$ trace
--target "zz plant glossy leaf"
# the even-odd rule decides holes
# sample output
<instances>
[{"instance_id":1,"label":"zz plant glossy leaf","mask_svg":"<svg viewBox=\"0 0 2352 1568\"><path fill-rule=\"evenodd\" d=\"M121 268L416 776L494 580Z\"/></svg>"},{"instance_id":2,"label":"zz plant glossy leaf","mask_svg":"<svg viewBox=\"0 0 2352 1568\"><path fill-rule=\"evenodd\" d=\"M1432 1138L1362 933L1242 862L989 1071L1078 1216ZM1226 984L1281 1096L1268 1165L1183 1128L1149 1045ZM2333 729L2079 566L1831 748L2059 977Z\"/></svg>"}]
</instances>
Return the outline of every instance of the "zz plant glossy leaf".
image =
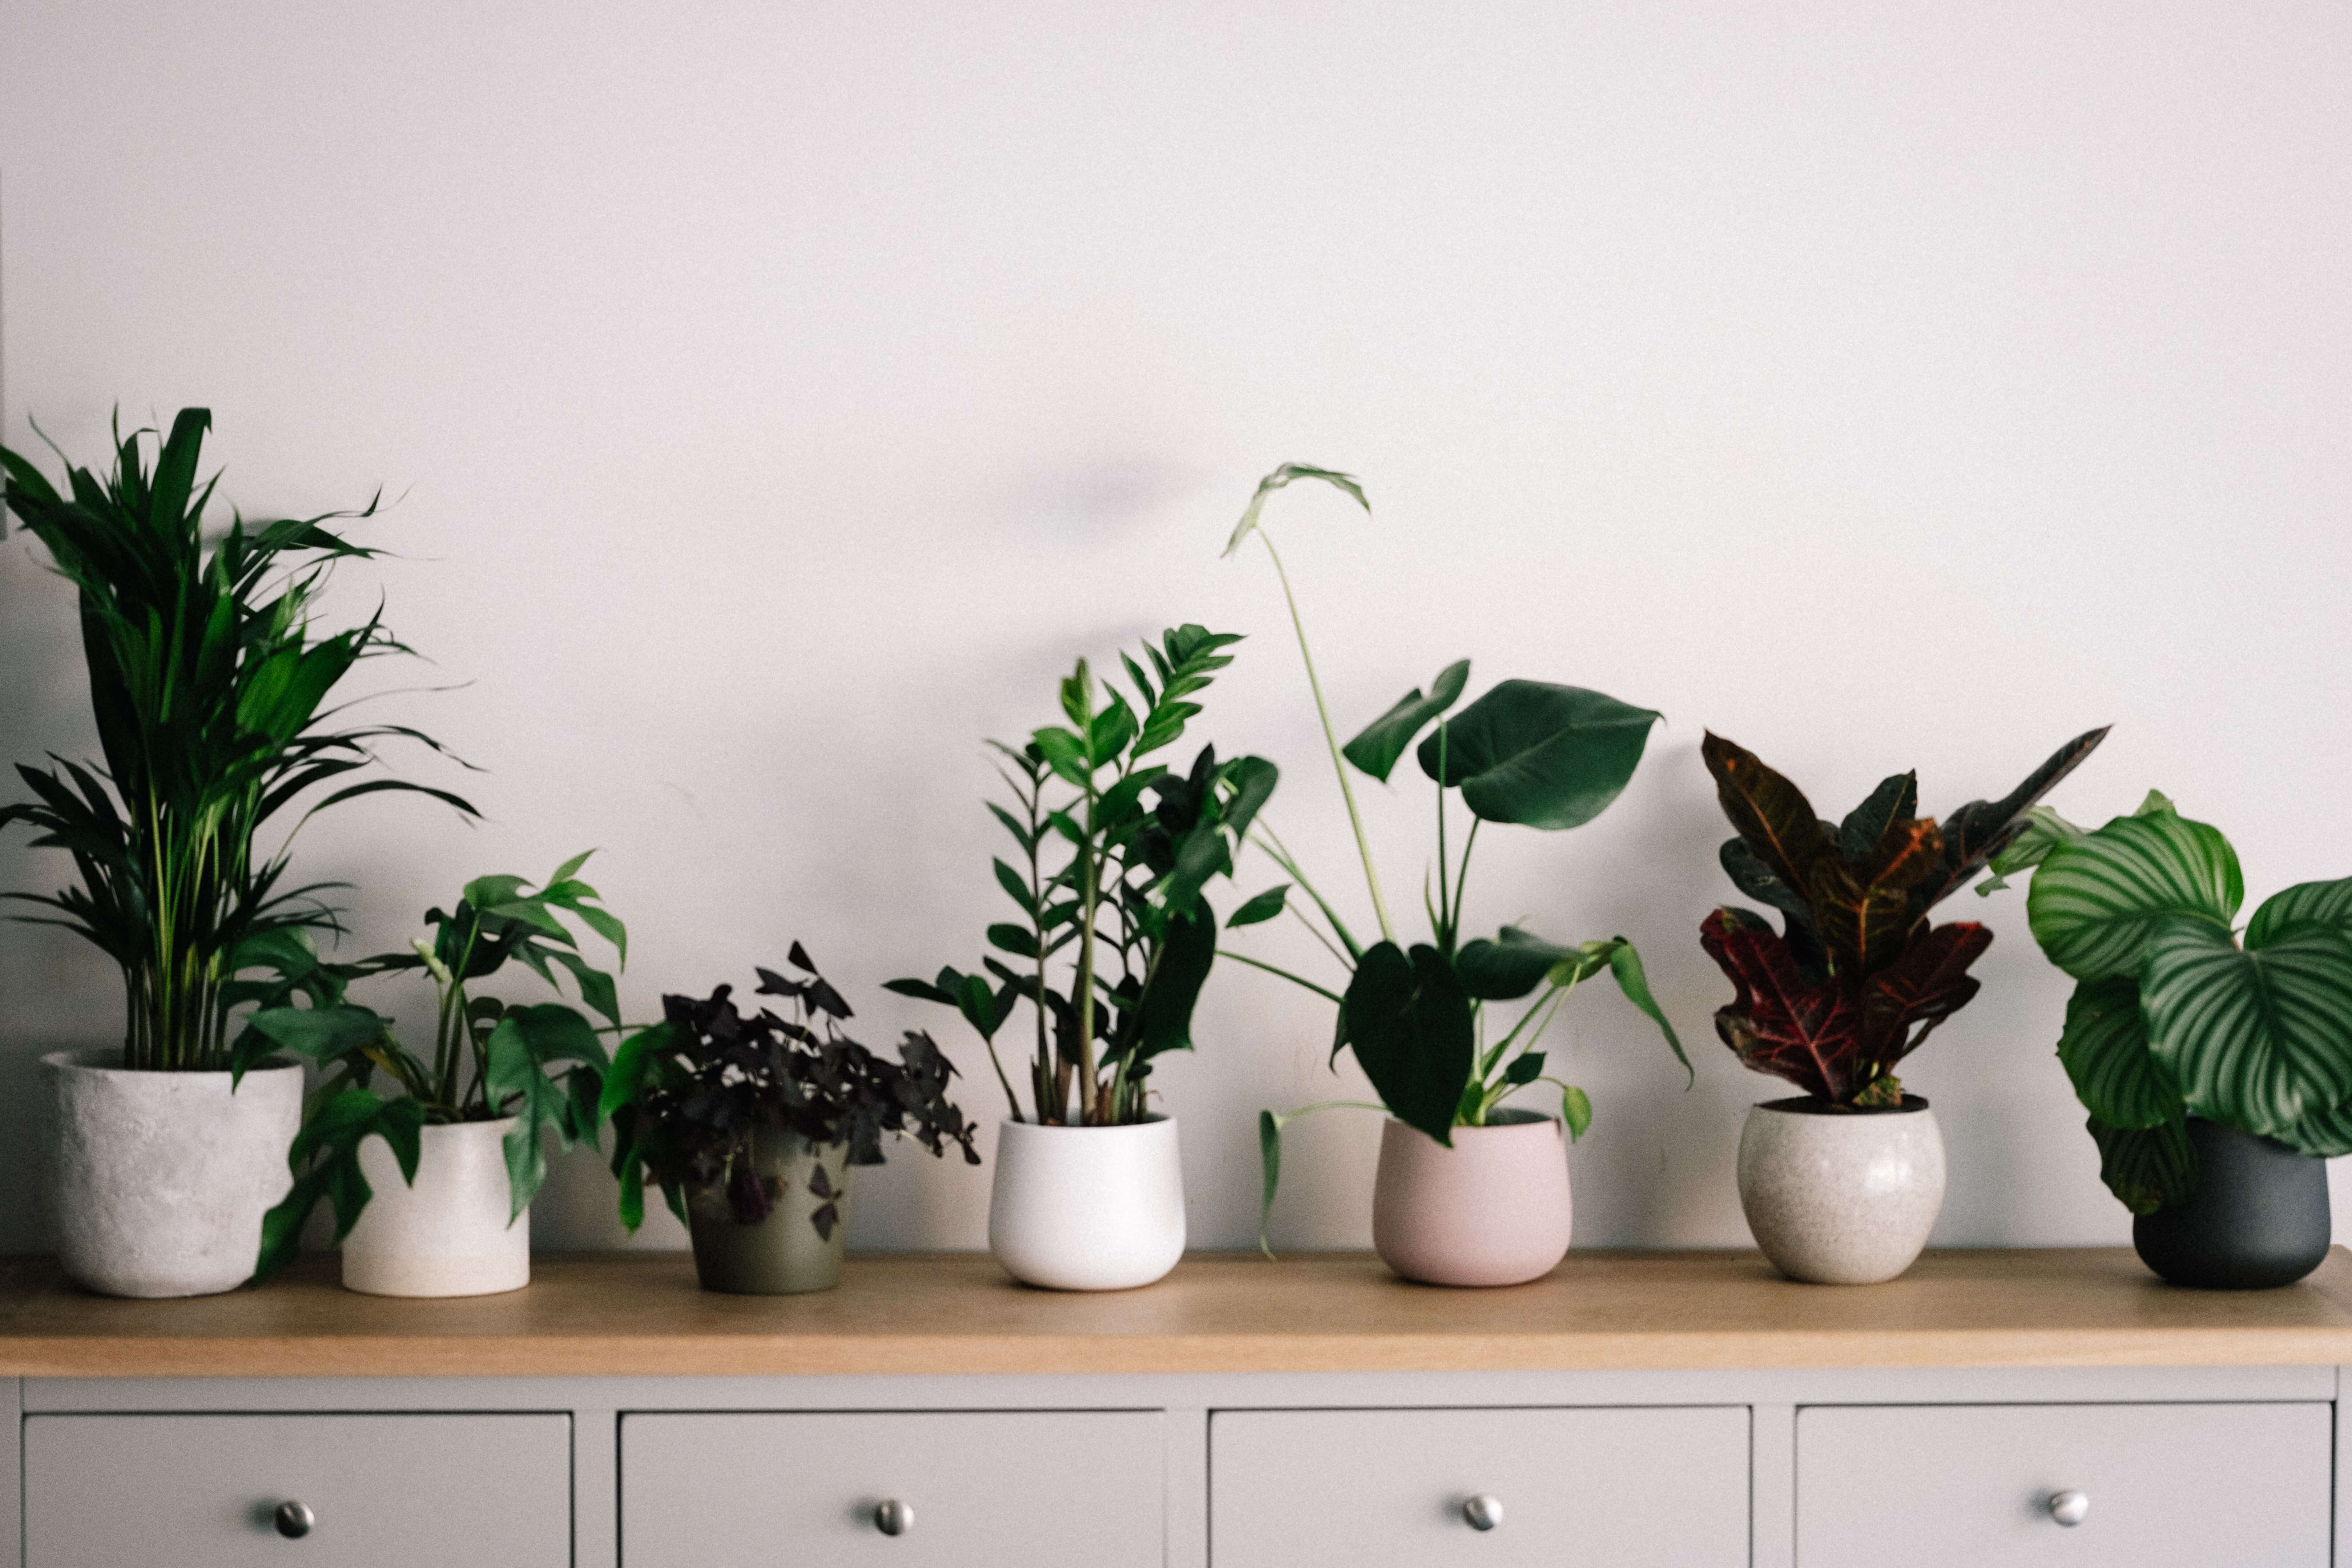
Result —
<instances>
[{"instance_id":1,"label":"zz plant glossy leaf","mask_svg":"<svg viewBox=\"0 0 2352 1568\"><path fill-rule=\"evenodd\" d=\"M2243 900L2242 878L2234 852L2219 830L2166 810L2150 816L2122 817L2083 837L2055 846L2036 872L2027 900L2032 934L2053 962L2079 981L2137 973L2150 931L2180 917L2205 922L2227 942L2231 921Z\"/></svg>"},{"instance_id":2,"label":"zz plant glossy leaf","mask_svg":"<svg viewBox=\"0 0 2352 1568\"><path fill-rule=\"evenodd\" d=\"M1497 684L1445 725L1444 776L1440 776L1440 736L1424 737L1416 755L1423 772L1444 786L1460 786L1464 804L1481 819L1558 830L1579 826L1600 815L1622 791L1639 763L1651 728L1663 715L1585 689L1512 679Z\"/></svg>"},{"instance_id":3,"label":"zz plant glossy leaf","mask_svg":"<svg viewBox=\"0 0 2352 1568\"><path fill-rule=\"evenodd\" d=\"M2333 1109L2352 1097L2352 938L2329 926L2309 921L2279 928L2259 950L2241 950L2228 930L2200 917L2179 917L2158 923L2146 937L2143 997L2151 1049L2198 1112L2258 1134L2283 1136L2306 1117Z\"/></svg>"}]
</instances>

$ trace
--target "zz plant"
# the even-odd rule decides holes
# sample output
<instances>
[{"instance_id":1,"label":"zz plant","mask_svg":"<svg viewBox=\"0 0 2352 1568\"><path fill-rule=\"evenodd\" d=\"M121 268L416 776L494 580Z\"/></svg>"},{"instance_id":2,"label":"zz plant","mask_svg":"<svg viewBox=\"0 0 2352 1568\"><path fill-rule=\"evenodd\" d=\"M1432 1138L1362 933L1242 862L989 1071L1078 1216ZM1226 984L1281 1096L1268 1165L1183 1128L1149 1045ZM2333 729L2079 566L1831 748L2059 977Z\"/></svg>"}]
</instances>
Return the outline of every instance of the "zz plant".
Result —
<instances>
[{"instance_id":1,"label":"zz plant","mask_svg":"<svg viewBox=\"0 0 2352 1568\"><path fill-rule=\"evenodd\" d=\"M2098 745L2107 731L2099 729L2069 742L2002 800L1969 802L1938 822L1918 816L1916 773L1891 775L1837 825L1820 818L1798 787L1735 743L1709 732L1701 748L1722 808L1738 832L1720 849L1722 868L1740 891L1782 911L1781 932L1753 910L1722 907L1702 922L1701 943L1738 990L1715 1017L1718 1036L1750 1069L1782 1077L1827 1105L1862 1110L1898 1107L1905 1093L1894 1068L1977 994L1980 983L1966 972L1991 943L1992 933L1979 922L1930 923L1930 911L2029 832L2028 810Z\"/></svg>"},{"instance_id":2,"label":"zz plant","mask_svg":"<svg viewBox=\"0 0 2352 1568\"><path fill-rule=\"evenodd\" d=\"M943 966L930 982L913 977L887 983L892 992L956 1007L984 1040L1014 1121L1024 1120L1022 1100L995 1050L996 1034L1025 1000L1034 1030L1025 1075L1034 1120L1049 1125L1118 1125L1147 1120L1148 1082L1156 1058L1171 1049L1190 1049L1192 1011L1217 954L1217 914L1203 894L1213 878L1232 875L1237 851L1279 779L1275 764L1253 755L1223 761L1206 745L1181 772L1149 759L1181 739L1214 673L1233 662L1225 649L1242 638L1188 623L1142 648L1150 668L1121 654L1136 703L1114 686L1098 685L1083 658L1059 688L1066 724L1041 727L1020 747L992 741L1012 802L989 807L1018 848L1018 861L993 860L994 878L1020 918L989 925L982 974ZM1227 924L1244 925L1278 913L1281 894L1268 891L1240 905Z\"/></svg>"},{"instance_id":3,"label":"zz plant","mask_svg":"<svg viewBox=\"0 0 2352 1568\"><path fill-rule=\"evenodd\" d=\"M2192 1115L2323 1158L2352 1153L2352 879L2295 884L2264 900L2240 929L2244 886L2237 854L2218 828L2184 817L2163 795L2151 793L2137 812L2088 831L2043 808L2034 812L2030 830L1992 864L2002 875L2032 869L2027 901L2032 931L2047 957L2076 981L2057 1052L2085 1110L2107 1186L2134 1214L2152 1214L2193 1194L2199 1174L2185 1121Z\"/></svg>"},{"instance_id":4,"label":"zz plant","mask_svg":"<svg viewBox=\"0 0 2352 1568\"><path fill-rule=\"evenodd\" d=\"M1349 973L1339 991L1268 963L1243 958L1337 1004L1332 1058L1350 1049L1381 1100L1381 1109L1449 1147L1454 1127L1487 1125L1514 1093L1540 1081L1557 1089L1570 1134L1580 1137L1592 1118L1589 1097L1550 1073L1538 1040L1559 1006L1580 983L1607 972L1627 999L1655 1023L1678 1060L1690 1067L1674 1030L1650 993L1638 951L1622 936L1559 945L1516 926L1463 942L1465 888L1478 832L1488 822L1566 831L1598 817L1630 782L1659 713L1584 689L1522 679L1505 679L1448 718L1469 684L1467 659L1442 670L1426 693L1416 687L1344 746L1338 742L1286 572L1260 516L1269 494L1302 478L1329 484L1370 510L1360 483L1348 474L1288 463L1263 479L1224 550L1228 557L1256 536L1276 571L1359 851L1380 939L1360 942L1267 824L1258 823L1252 838L1308 897L1322 923L1286 900L1288 884L1265 895L1268 917L1287 906ZM1423 888L1430 938L1405 945L1383 895L1348 771L1386 783L1408 750L1436 789L1434 886ZM1281 1128L1300 1115L1354 1103L1337 1100L1286 1113L1260 1112L1264 1185L1261 1235L1279 1183ZM1486 1006L1533 998L1496 1039L1486 1038ZM1457 793L1468 822L1457 858L1450 848L1448 796Z\"/></svg>"},{"instance_id":5,"label":"zz plant","mask_svg":"<svg viewBox=\"0 0 2352 1568\"><path fill-rule=\"evenodd\" d=\"M229 1067L232 1012L272 992L243 976L299 946L302 932L333 926L321 885L288 886L288 854L295 830L319 811L380 791L424 793L473 816L469 804L447 792L383 776L317 791L373 764L375 742L402 738L440 749L421 732L398 725L338 727L330 695L362 659L407 651L375 616L347 631L320 636L311 622L314 602L332 564L374 555L325 525L375 510L249 523L240 516L208 540L205 520L218 477L196 482L208 410L181 409L168 436L117 429L110 473L71 467L61 492L25 456L0 447L6 507L44 546L58 573L75 586L102 765L51 758L49 767L17 766L33 799L0 808L0 828L20 822L34 830L33 844L69 852L80 884L52 894L5 894L52 912L21 918L77 931L121 967L128 1005L123 1066L146 1070L218 1070ZM267 827L287 816L295 822L273 849L257 843Z\"/></svg>"},{"instance_id":6,"label":"zz plant","mask_svg":"<svg viewBox=\"0 0 2352 1568\"><path fill-rule=\"evenodd\" d=\"M515 1119L502 1141L514 1216L527 1209L546 1176L545 1138L552 1135L562 1149L598 1142L609 1055L599 1035L622 1028L614 978L587 962L565 914L610 944L625 963L626 930L576 874L589 857L585 852L562 864L535 892L529 879L511 875L486 876L467 883L453 911L432 908L424 919L434 937L414 939L409 948L345 965L320 962L307 941L280 942L270 952L279 990L308 1004L264 1007L254 1013L234 1052L239 1068L278 1048L316 1062L323 1072L289 1158L296 1179L287 1197L265 1217L257 1279L268 1277L298 1256L303 1225L322 1197L333 1207L336 1240L345 1237L373 1194L357 1157L366 1138L383 1137L407 1182L415 1181L424 1126ZM436 998L431 1051L421 1056L398 1041L393 1018L349 999L349 985L363 978L421 971L433 982ZM509 1004L478 988L512 963L554 987L556 969L570 972L583 1002L606 1022L600 1027L565 1003Z\"/></svg>"},{"instance_id":7,"label":"zz plant","mask_svg":"<svg viewBox=\"0 0 2352 1568\"><path fill-rule=\"evenodd\" d=\"M808 978L795 981L760 968L758 995L785 998L794 1012L788 1019L765 1007L746 1017L722 984L706 1000L666 995L664 1024L636 1034L620 1047L604 1089L604 1109L614 1126L620 1217L632 1233L643 1224L645 1190L650 1181L682 1223L689 1222L685 1195L694 1189L719 1189L737 1224L760 1225L783 1194L758 1157L757 1136L762 1128L792 1132L818 1148L845 1144L848 1165L883 1164L882 1133L910 1136L936 1157L955 1143L968 1164L980 1164L973 1129L947 1092L956 1070L928 1033L907 1031L893 1064L840 1031L853 1011L795 942L787 961ZM839 1194L821 1163L810 1174L811 1226L826 1240L840 1219Z\"/></svg>"}]
</instances>

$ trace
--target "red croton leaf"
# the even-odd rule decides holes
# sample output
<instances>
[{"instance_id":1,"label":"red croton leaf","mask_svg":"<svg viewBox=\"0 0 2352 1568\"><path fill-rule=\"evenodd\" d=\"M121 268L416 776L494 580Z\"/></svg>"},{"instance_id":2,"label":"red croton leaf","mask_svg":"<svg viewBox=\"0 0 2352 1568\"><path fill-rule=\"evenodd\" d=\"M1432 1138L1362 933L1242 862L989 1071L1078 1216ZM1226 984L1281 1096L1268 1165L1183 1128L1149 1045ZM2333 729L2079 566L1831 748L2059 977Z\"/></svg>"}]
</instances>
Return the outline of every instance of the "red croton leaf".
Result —
<instances>
[{"instance_id":1,"label":"red croton leaf","mask_svg":"<svg viewBox=\"0 0 2352 1568\"><path fill-rule=\"evenodd\" d=\"M1937 1026L1973 998L1981 984L1965 972L1991 944L1992 932L1975 922L1956 922L1934 928L1921 928L1910 946L1895 963L1867 979L1861 994L1862 1034L1861 1053L1864 1062L1885 1070L1918 1047Z\"/></svg>"},{"instance_id":2,"label":"red croton leaf","mask_svg":"<svg viewBox=\"0 0 2352 1568\"><path fill-rule=\"evenodd\" d=\"M1807 890L1816 925L1839 969L1867 975L1895 963L1915 933L1911 890L1940 867L1944 854L1942 838L1933 819L1898 818L1889 822L1870 854L1853 862L1828 854L1815 863Z\"/></svg>"},{"instance_id":3,"label":"red croton leaf","mask_svg":"<svg viewBox=\"0 0 2352 1568\"><path fill-rule=\"evenodd\" d=\"M1737 986L1736 999L1715 1015L1718 1035L1749 1068L1786 1079L1817 1098L1843 1102L1861 1086L1856 1079L1863 1016L1847 985L1835 976L1818 985L1807 985L1785 940L1760 918L1739 909L1718 909L1702 924L1702 945Z\"/></svg>"},{"instance_id":4,"label":"red croton leaf","mask_svg":"<svg viewBox=\"0 0 2352 1568\"><path fill-rule=\"evenodd\" d=\"M1755 754L1709 731L1702 741L1702 757L1717 784L1719 802L1728 820L1761 862L1790 889L1802 895L1808 889L1817 861L1834 858L1833 839L1805 796L1794 784L1762 763Z\"/></svg>"}]
</instances>

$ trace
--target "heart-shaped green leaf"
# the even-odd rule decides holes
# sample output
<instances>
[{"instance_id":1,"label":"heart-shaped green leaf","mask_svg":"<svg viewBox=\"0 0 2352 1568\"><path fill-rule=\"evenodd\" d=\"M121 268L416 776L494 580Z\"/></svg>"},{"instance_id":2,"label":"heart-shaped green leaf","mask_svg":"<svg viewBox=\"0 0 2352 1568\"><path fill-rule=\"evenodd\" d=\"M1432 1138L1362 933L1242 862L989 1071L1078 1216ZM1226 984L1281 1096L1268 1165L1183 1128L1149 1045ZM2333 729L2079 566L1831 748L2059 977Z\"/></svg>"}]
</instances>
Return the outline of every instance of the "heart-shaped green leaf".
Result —
<instances>
[{"instance_id":1,"label":"heart-shaped green leaf","mask_svg":"<svg viewBox=\"0 0 2352 1568\"><path fill-rule=\"evenodd\" d=\"M2283 927L2299 921L2314 921L2352 932L2352 878L2338 880L2299 884L2280 891L2259 907L2249 923L2244 940L2248 949L2264 948Z\"/></svg>"},{"instance_id":2,"label":"heart-shaped green leaf","mask_svg":"<svg viewBox=\"0 0 2352 1568\"><path fill-rule=\"evenodd\" d=\"M2243 885L2236 857L2218 829L2167 812L2116 819L2089 835L2053 847L2035 874L2027 898L2031 930L2051 961L2079 981L2137 973L2145 942L2154 927L2185 917L2205 922L2228 942L2230 923L2243 899Z\"/></svg>"},{"instance_id":3,"label":"heart-shaped green leaf","mask_svg":"<svg viewBox=\"0 0 2352 1568\"><path fill-rule=\"evenodd\" d=\"M1470 671L1470 661L1465 659L1449 666L1435 678L1426 696L1416 687L1342 748L1345 759L1363 772L1385 783L1397 762L1428 723L1452 707L1464 691Z\"/></svg>"},{"instance_id":4,"label":"heart-shaped green leaf","mask_svg":"<svg viewBox=\"0 0 2352 1568\"><path fill-rule=\"evenodd\" d=\"M2352 1100L2352 938L2331 927L2309 921L2280 929L2260 951L2241 951L2227 930L2193 916L2161 922L2147 938L2142 992L2151 1050L2179 1085L2190 1110L2252 1132L2282 1137L2306 1117Z\"/></svg>"},{"instance_id":5,"label":"heart-shaped green leaf","mask_svg":"<svg viewBox=\"0 0 2352 1568\"><path fill-rule=\"evenodd\" d=\"M1347 1041L1391 1115L1448 1146L1454 1114L1475 1064L1475 1030L1471 1002L1450 963L1433 946L1416 945L1409 955L1385 941L1365 951L1345 995L1341 1010Z\"/></svg>"},{"instance_id":6,"label":"heart-shaped green leaf","mask_svg":"<svg viewBox=\"0 0 2352 1568\"><path fill-rule=\"evenodd\" d=\"M2058 1053L2083 1105L2103 1122L2116 1130L2141 1130L2180 1120L2185 1109L2179 1089L2149 1050L2137 983L2126 975L2078 984L2068 1005Z\"/></svg>"},{"instance_id":7,"label":"heart-shaped green leaf","mask_svg":"<svg viewBox=\"0 0 2352 1568\"><path fill-rule=\"evenodd\" d=\"M1424 773L1446 786L1460 786L1465 805L1484 820L1557 830L1576 827L1600 815L1621 793L1639 763L1651 726L1664 716L1589 689L1513 679L1501 682L1448 722L1443 778L1436 735L1424 738L1416 755Z\"/></svg>"},{"instance_id":8,"label":"heart-shaped green leaf","mask_svg":"<svg viewBox=\"0 0 2352 1568\"><path fill-rule=\"evenodd\" d=\"M2279 1136L2281 1141L2301 1152L2323 1159L2352 1154L2352 1101L2323 1113L2307 1118Z\"/></svg>"}]
</instances>

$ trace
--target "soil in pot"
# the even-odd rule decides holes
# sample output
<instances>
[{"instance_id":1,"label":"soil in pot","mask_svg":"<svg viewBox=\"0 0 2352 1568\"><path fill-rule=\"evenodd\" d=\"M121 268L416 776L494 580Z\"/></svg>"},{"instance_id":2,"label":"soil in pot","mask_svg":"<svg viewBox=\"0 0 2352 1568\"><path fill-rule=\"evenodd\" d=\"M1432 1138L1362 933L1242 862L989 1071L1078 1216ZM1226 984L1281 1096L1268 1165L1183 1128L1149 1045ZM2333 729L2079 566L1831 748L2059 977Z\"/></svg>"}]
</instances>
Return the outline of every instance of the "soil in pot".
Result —
<instances>
[{"instance_id":1,"label":"soil in pot","mask_svg":"<svg viewBox=\"0 0 2352 1568\"><path fill-rule=\"evenodd\" d=\"M1570 1244L1572 1212L1564 1131L1559 1121L1527 1111L1504 1110L1484 1126L1453 1128L1451 1148L1392 1117L1384 1126L1373 1201L1374 1246L1388 1266L1405 1279L1444 1287L1492 1287L1519 1284L1542 1277L1559 1263Z\"/></svg>"},{"instance_id":2,"label":"soil in pot","mask_svg":"<svg viewBox=\"0 0 2352 1568\"><path fill-rule=\"evenodd\" d=\"M1906 1095L1900 1107L1862 1111L1801 1096L1752 1106L1743 1128L1737 1165L1741 1205L1759 1247L1778 1269L1794 1280L1823 1284L1873 1284L1898 1277L1918 1258L1939 1211L1945 1186L1945 1156L1940 1134L1926 1099Z\"/></svg>"},{"instance_id":3,"label":"soil in pot","mask_svg":"<svg viewBox=\"0 0 2352 1568\"><path fill-rule=\"evenodd\" d=\"M740 1220L722 1186L701 1187L688 1194L689 1228L698 1280L703 1289L718 1292L765 1295L796 1294L832 1289L839 1283L845 1247L848 1170L846 1142L818 1147L793 1132L764 1129L759 1134L754 1170L771 1194L771 1207L763 1218L749 1225Z\"/></svg>"},{"instance_id":4,"label":"soil in pot","mask_svg":"<svg viewBox=\"0 0 2352 1568\"><path fill-rule=\"evenodd\" d=\"M2248 1289L2276 1288L2300 1280L2319 1267L2332 1242L2332 1222L2325 1162L2272 1140L2191 1116L2185 1126L2198 1162L2198 1185L2185 1202L2134 1220L2134 1246L2146 1266L2171 1284L2200 1289Z\"/></svg>"}]
</instances>

